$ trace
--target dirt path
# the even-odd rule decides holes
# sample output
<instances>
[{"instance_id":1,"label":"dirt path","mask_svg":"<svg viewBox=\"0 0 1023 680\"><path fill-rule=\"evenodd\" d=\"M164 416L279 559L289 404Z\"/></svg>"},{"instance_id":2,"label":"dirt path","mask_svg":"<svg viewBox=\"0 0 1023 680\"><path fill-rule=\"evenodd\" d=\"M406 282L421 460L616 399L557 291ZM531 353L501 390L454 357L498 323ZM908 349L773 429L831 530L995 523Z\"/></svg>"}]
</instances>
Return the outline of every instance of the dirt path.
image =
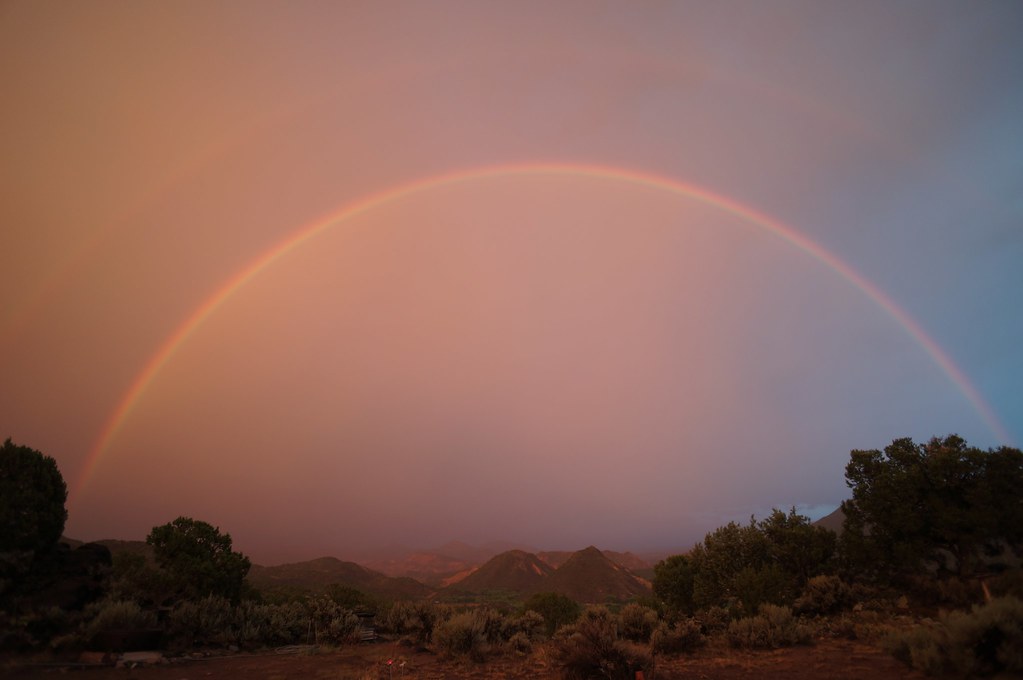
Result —
<instances>
[{"instance_id":1,"label":"dirt path","mask_svg":"<svg viewBox=\"0 0 1023 680\"><path fill-rule=\"evenodd\" d=\"M542 649L528 657L506 656L481 664L445 659L433 654L389 643L380 643L307 654L278 654L238 655L124 668L102 667L72 669L37 666L5 669L12 680L32 678L62 678L89 680L403 680L558 678L558 672ZM910 670L880 650L859 642L827 639L811 646L756 652L706 650L696 655L657 659L657 668L646 676L647 680L666 678L690 678L696 680L732 680L740 678L774 678L790 680L828 679L833 680L890 680L906 678L922 680L925 676Z\"/></svg>"}]
</instances>

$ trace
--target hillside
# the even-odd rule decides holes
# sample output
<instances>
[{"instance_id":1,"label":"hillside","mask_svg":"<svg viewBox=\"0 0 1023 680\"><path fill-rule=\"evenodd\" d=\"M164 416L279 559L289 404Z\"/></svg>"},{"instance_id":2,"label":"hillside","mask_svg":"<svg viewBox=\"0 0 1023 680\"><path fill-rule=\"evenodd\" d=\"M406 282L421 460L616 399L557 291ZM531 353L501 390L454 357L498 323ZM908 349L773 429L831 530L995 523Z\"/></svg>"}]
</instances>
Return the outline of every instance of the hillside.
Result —
<instances>
[{"instance_id":1,"label":"hillside","mask_svg":"<svg viewBox=\"0 0 1023 680\"><path fill-rule=\"evenodd\" d=\"M602 553L609 559L616 564L635 573L647 570L651 570L653 565L633 553L604 550ZM544 551L536 553L538 557L555 569L560 567L575 553L571 551Z\"/></svg>"},{"instance_id":2,"label":"hillside","mask_svg":"<svg viewBox=\"0 0 1023 680\"><path fill-rule=\"evenodd\" d=\"M553 573L553 569L533 554L518 550L512 550L497 555L463 578L449 586L449 590L470 593L482 593L488 591L510 591L520 593L533 592L540 588L541 584Z\"/></svg>"},{"instance_id":3,"label":"hillside","mask_svg":"<svg viewBox=\"0 0 1023 680\"><path fill-rule=\"evenodd\" d=\"M412 578L393 578L351 562L345 562L332 557L324 557L308 561L267 567L253 564L248 576L249 583L261 590L297 589L315 592L321 591L331 584L340 584L354 588L366 594L392 598L421 598L430 595L430 588Z\"/></svg>"},{"instance_id":4,"label":"hillside","mask_svg":"<svg viewBox=\"0 0 1023 680\"><path fill-rule=\"evenodd\" d=\"M814 525L823 527L829 529L838 533L842 533L845 516L840 505L836 510L826 516L821 518L813 523Z\"/></svg>"},{"instance_id":5,"label":"hillside","mask_svg":"<svg viewBox=\"0 0 1023 680\"><path fill-rule=\"evenodd\" d=\"M637 577L628 570L612 561L595 547L591 546L575 553L558 568L543 584L543 589L560 593L580 602L601 603L610 600L623 601L651 593L649 583Z\"/></svg>"}]
</instances>

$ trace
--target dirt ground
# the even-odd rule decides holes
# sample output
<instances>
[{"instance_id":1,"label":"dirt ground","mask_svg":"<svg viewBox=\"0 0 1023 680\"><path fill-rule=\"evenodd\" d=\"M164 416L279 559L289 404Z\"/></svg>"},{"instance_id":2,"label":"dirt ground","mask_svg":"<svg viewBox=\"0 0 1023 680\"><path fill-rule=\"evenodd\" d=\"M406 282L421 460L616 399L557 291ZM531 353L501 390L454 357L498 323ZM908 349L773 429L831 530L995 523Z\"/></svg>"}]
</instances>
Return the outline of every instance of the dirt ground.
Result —
<instances>
[{"instance_id":1,"label":"dirt ground","mask_svg":"<svg viewBox=\"0 0 1023 680\"><path fill-rule=\"evenodd\" d=\"M387 641L333 650L305 650L287 653L240 654L118 668L109 666L77 667L6 665L2 674L14 680L33 678L77 678L81 680L385 680L406 680L556 678L560 675L542 647L528 657L508 656L492 659L485 664L447 659L426 651L410 649ZM774 678L790 680L829 679L838 680L888 680L897 678L924 679L922 674L912 671L879 649L857 641L822 639L813 645L758 652L706 649L692 656L657 657L655 669L645 675L646 680L657 678L690 678L696 680L730 680L740 678Z\"/></svg>"}]
</instances>

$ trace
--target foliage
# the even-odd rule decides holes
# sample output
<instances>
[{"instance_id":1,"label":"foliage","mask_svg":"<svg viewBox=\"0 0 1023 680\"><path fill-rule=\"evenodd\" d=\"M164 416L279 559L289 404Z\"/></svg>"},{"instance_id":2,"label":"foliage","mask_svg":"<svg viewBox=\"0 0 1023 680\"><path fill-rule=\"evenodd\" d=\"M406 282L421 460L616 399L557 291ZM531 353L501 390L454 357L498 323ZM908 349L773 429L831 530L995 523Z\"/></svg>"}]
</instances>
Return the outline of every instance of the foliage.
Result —
<instances>
[{"instance_id":1,"label":"foliage","mask_svg":"<svg viewBox=\"0 0 1023 680\"><path fill-rule=\"evenodd\" d=\"M244 580L252 564L247 557L232 550L232 541L229 534L221 534L219 530L208 523L185 517L180 517L170 523L153 528L146 540L153 547L157 562L171 577L181 595L192 598L217 595L238 603L242 592Z\"/></svg>"},{"instance_id":2,"label":"foliage","mask_svg":"<svg viewBox=\"0 0 1023 680\"><path fill-rule=\"evenodd\" d=\"M112 554L112 568L108 584L108 594L111 599L132 600L143 606L161 606L170 600L178 588L169 574L149 563L143 554L122 551Z\"/></svg>"},{"instance_id":3,"label":"foliage","mask_svg":"<svg viewBox=\"0 0 1023 680\"><path fill-rule=\"evenodd\" d=\"M942 615L937 623L893 634L886 642L890 652L902 661L928 674L937 675L947 674L963 677L978 677L1002 674L1023 674L1023 602L1013 597L995 598L985 605L975 605L970 612L957 611Z\"/></svg>"},{"instance_id":4,"label":"foliage","mask_svg":"<svg viewBox=\"0 0 1023 680\"><path fill-rule=\"evenodd\" d=\"M615 617L605 607L592 607L585 610L575 623L561 628L554 639L554 652L566 678L619 678L623 680L632 680L638 671L652 670L652 660L644 648L621 640L618 633Z\"/></svg>"},{"instance_id":5,"label":"foliage","mask_svg":"<svg viewBox=\"0 0 1023 680\"><path fill-rule=\"evenodd\" d=\"M475 662L483 662L492 651L503 642L502 631L504 627L503 617L496 611L488 607L482 607L457 614L439 624L434 633L434 641L438 647L450 656L467 656Z\"/></svg>"},{"instance_id":6,"label":"foliage","mask_svg":"<svg viewBox=\"0 0 1023 680\"><path fill-rule=\"evenodd\" d=\"M694 576L692 563L687 555L672 555L656 564L654 568L653 588L654 594L664 602L670 610L675 612L690 613L694 611L693 591L694 587Z\"/></svg>"},{"instance_id":7,"label":"foliage","mask_svg":"<svg viewBox=\"0 0 1023 680\"><path fill-rule=\"evenodd\" d=\"M183 648L210 645L224 645L233 644L234 638L231 628L233 618L231 604L226 598L214 595L209 595L195 600L185 600L177 603L170 612L167 629L170 637Z\"/></svg>"},{"instance_id":8,"label":"foliage","mask_svg":"<svg viewBox=\"0 0 1023 680\"><path fill-rule=\"evenodd\" d=\"M645 643L650 641L651 636L658 624L658 614L652 609L635 603L631 603L624 606L618 614L621 637L631 641Z\"/></svg>"},{"instance_id":9,"label":"foliage","mask_svg":"<svg viewBox=\"0 0 1023 680\"><path fill-rule=\"evenodd\" d=\"M62 534L67 517L65 505L67 497L67 487L54 459L26 446L16 445L8 438L0 448L0 553L19 551L39 552L55 544Z\"/></svg>"},{"instance_id":10,"label":"foliage","mask_svg":"<svg viewBox=\"0 0 1023 680\"><path fill-rule=\"evenodd\" d=\"M651 648L653 652L663 654L676 654L692 652L706 643L706 639L702 632L700 622L693 618L685 618L671 625L665 622L660 623L651 636Z\"/></svg>"},{"instance_id":11,"label":"foliage","mask_svg":"<svg viewBox=\"0 0 1023 680\"><path fill-rule=\"evenodd\" d=\"M850 606L853 600L853 592L850 586L835 575L821 575L808 579L802 593L793 605L794 610L800 614L819 615L827 615L835 613Z\"/></svg>"},{"instance_id":12,"label":"foliage","mask_svg":"<svg viewBox=\"0 0 1023 680\"><path fill-rule=\"evenodd\" d=\"M533 594L523 605L523 609L539 613L545 622L547 635L552 636L560 627L573 623L578 618L581 612L581 607L576 601L562 594L550 592Z\"/></svg>"},{"instance_id":13,"label":"foliage","mask_svg":"<svg viewBox=\"0 0 1023 680\"><path fill-rule=\"evenodd\" d=\"M430 641L437 623L443 618L444 612L434 605L427 602L398 601L394 603L384 619L384 627L394 633L401 635L413 635L419 643L424 644Z\"/></svg>"},{"instance_id":14,"label":"foliage","mask_svg":"<svg viewBox=\"0 0 1023 680\"><path fill-rule=\"evenodd\" d=\"M545 621L542 615L535 611L531 610L523 610L518 615L506 617L504 624L503 636L510 639L518 635L523 635L531 642L539 640L544 633L546 625Z\"/></svg>"},{"instance_id":15,"label":"foliage","mask_svg":"<svg viewBox=\"0 0 1023 680\"><path fill-rule=\"evenodd\" d=\"M87 638L91 638L98 633L106 631L130 631L152 629L157 626L157 619L154 611L142 609L137 602L126 600L107 600L90 606L90 611L85 613L89 619L86 629Z\"/></svg>"},{"instance_id":16,"label":"foliage","mask_svg":"<svg viewBox=\"0 0 1023 680\"><path fill-rule=\"evenodd\" d=\"M836 546L835 532L811 524L809 518L797 514L793 508L788 514L776 509L759 523L754 517L746 527L732 522L711 532L686 555L676 555L655 565L654 591L676 612L687 613L697 609L738 602L747 613L755 612L762 603L789 603L808 579L831 570Z\"/></svg>"},{"instance_id":17,"label":"foliage","mask_svg":"<svg viewBox=\"0 0 1023 680\"><path fill-rule=\"evenodd\" d=\"M310 599L306 604L312 623L316 644L342 644L357 641L360 628L360 621L357 615L350 609L339 604L328 596L321 595Z\"/></svg>"},{"instance_id":18,"label":"foliage","mask_svg":"<svg viewBox=\"0 0 1023 680\"><path fill-rule=\"evenodd\" d=\"M811 636L811 630L792 615L792 608L766 604L761 607L759 615L740 619L730 622L727 633L728 641L732 646L753 649L769 649L785 646L809 643Z\"/></svg>"},{"instance_id":19,"label":"foliage","mask_svg":"<svg viewBox=\"0 0 1023 680\"><path fill-rule=\"evenodd\" d=\"M982 554L1003 540L1014 546L1023 542L1023 505L1018 501L1023 489L1023 451L1006 447L985 451L969 446L961 437L951 435L918 445L908 438L894 440L885 450L852 450L845 476L853 496L841 506L845 515L843 552L852 567L860 570L885 565L896 570L919 571L925 558L964 577L976 573Z\"/></svg>"}]
</instances>

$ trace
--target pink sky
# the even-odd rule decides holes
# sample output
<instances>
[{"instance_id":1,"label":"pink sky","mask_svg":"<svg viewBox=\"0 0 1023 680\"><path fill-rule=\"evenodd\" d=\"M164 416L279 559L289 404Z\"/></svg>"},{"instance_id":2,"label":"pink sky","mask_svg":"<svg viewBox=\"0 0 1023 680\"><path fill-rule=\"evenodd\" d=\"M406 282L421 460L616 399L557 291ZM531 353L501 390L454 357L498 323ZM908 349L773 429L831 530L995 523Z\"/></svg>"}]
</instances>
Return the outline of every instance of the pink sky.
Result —
<instances>
[{"instance_id":1,"label":"pink sky","mask_svg":"<svg viewBox=\"0 0 1023 680\"><path fill-rule=\"evenodd\" d=\"M13 2L0 7L1 120L0 277L0 434L54 456L72 488L67 534L80 538L143 538L150 528L184 514L220 525L258 562L358 553L377 546L511 540L543 548L645 549L688 545L723 522L793 505L820 514L845 498L843 471L850 449L956 432L982 447L1019 443L1023 428L1020 292L1023 68L1021 11L1010 5L681 4L523 3L164 4ZM219 302L151 375L145 371L178 331L254 262L326 216L402 185L481 168L533 164L604 168L659 178L661 187L580 173L488 175L397 196L327 228L268 264ZM668 185L700 187L765 218L833 259L832 264L732 210L663 188ZM891 302L918 333L884 309L871 289Z\"/></svg>"}]
</instances>

